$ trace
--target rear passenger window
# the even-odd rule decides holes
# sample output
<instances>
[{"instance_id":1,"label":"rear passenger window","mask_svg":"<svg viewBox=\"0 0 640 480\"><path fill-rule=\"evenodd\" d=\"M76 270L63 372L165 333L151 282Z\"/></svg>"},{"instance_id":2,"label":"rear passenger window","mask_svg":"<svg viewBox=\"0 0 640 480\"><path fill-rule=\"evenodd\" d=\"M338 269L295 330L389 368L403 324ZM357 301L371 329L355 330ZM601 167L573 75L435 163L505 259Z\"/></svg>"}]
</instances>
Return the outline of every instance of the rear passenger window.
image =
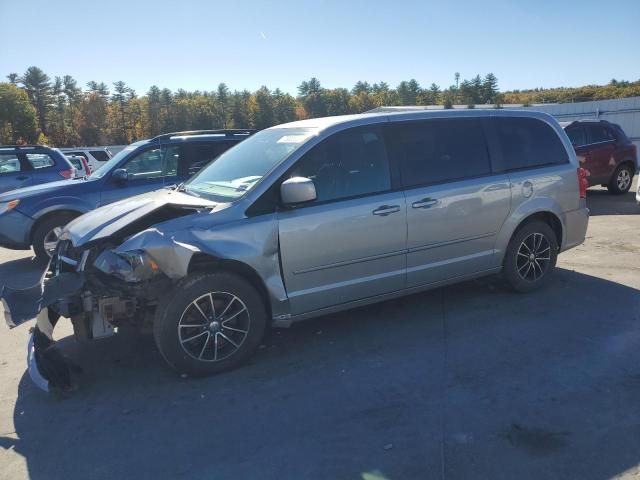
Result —
<instances>
[{"instance_id":1,"label":"rear passenger window","mask_svg":"<svg viewBox=\"0 0 640 480\"><path fill-rule=\"evenodd\" d=\"M101 162L103 162L109 160L109 157L106 151L90 151L90 154L97 160Z\"/></svg>"},{"instance_id":2,"label":"rear passenger window","mask_svg":"<svg viewBox=\"0 0 640 480\"><path fill-rule=\"evenodd\" d=\"M178 174L182 177L187 178L195 174L210 162L215 159L221 154L232 146L238 142L221 141L211 143L203 143L199 142L189 143L185 143L183 147L184 149L186 161L181 164Z\"/></svg>"},{"instance_id":3,"label":"rear passenger window","mask_svg":"<svg viewBox=\"0 0 640 480\"><path fill-rule=\"evenodd\" d=\"M587 127L589 129L591 137L591 143L597 143L609 141L615 139L615 138L608 128L598 125L591 125Z\"/></svg>"},{"instance_id":4,"label":"rear passenger window","mask_svg":"<svg viewBox=\"0 0 640 480\"><path fill-rule=\"evenodd\" d=\"M551 126L540 120L532 118L515 118L501 117L495 119L497 132L501 147L506 170L513 170L565 163L569 161L567 153L558 136Z\"/></svg>"},{"instance_id":5,"label":"rear passenger window","mask_svg":"<svg viewBox=\"0 0 640 480\"><path fill-rule=\"evenodd\" d=\"M391 148L394 158L400 163L403 185L407 187L439 183L489 175L491 168L481 121L477 119L444 119L405 123L391 126Z\"/></svg>"},{"instance_id":6,"label":"rear passenger window","mask_svg":"<svg viewBox=\"0 0 640 480\"><path fill-rule=\"evenodd\" d=\"M47 154L26 154L26 158L31 165L33 169L38 169L50 167L55 165L54 160Z\"/></svg>"},{"instance_id":7,"label":"rear passenger window","mask_svg":"<svg viewBox=\"0 0 640 480\"><path fill-rule=\"evenodd\" d=\"M585 130L581 127L575 127L565 130L573 146L576 147L584 146L587 142Z\"/></svg>"}]
</instances>

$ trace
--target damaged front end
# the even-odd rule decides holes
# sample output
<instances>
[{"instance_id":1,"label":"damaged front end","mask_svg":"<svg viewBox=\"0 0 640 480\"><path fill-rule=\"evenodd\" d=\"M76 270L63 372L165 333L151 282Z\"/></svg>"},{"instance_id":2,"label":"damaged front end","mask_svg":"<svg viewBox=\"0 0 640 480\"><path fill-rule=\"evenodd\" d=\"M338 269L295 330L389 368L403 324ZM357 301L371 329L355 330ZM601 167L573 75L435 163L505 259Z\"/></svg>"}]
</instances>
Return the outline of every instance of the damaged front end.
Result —
<instances>
[{"instance_id":1,"label":"damaged front end","mask_svg":"<svg viewBox=\"0 0 640 480\"><path fill-rule=\"evenodd\" d=\"M37 319L28 344L28 366L31 379L44 391L72 389L72 372L78 369L57 349L52 333L60 317L71 319L76 340L85 341L111 337L124 323L139 328L151 323L155 307L162 295L167 293L174 279L184 276L191 257L196 249L180 245L151 228L117 246L105 241L84 249L75 248L69 240L62 240L38 284L27 289L17 290L5 286L0 294L4 307L6 321L10 328L29 320Z\"/></svg>"}]
</instances>

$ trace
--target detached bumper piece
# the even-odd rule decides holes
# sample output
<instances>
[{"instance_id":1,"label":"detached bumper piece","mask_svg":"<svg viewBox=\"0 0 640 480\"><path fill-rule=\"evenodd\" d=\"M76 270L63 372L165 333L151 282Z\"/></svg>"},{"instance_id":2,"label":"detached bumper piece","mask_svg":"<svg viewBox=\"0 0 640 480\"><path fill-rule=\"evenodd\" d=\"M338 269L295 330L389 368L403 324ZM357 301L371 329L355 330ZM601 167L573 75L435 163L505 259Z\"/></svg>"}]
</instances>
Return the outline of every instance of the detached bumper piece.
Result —
<instances>
[{"instance_id":1,"label":"detached bumper piece","mask_svg":"<svg viewBox=\"0 0 640 480\"><path fill-rule=\"evenodd\" d=\"M70 372L80 370L64 357L57 348L52 336L53 330L60 316L53 309L48 308L63 298L78 294L84 285L84 277L82 273L63 273L48 280L42 277L40 283L26 289L12 289L5 286L0 293L1 298L4 306L6 323L12 328L32 319L36 318L36 325L33 329L29 340L27 360L30 376L36 385L45 391L56 390L69 390L72 385Z\"/></svg>"}]
</instances>

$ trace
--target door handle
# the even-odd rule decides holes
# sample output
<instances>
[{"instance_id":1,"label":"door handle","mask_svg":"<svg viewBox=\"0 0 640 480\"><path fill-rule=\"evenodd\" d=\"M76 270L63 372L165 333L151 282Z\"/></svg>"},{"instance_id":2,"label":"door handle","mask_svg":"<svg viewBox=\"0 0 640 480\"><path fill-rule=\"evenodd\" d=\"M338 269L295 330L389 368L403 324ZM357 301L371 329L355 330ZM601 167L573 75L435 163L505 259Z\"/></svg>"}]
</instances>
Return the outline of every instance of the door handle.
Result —
<instances>
[{"instance_id":1,"label":"door handle","mask_svg":"<svg viewBox=\"0 0 640 480\"><path fill-rule=\"evenodd\" d=\"M27 180L31 177L27 176L18 176L17 175L16 180Z\"/></svg>"},{"instance_id":2,"label":"door handle","mask_svg":"<svg viewBox=\"0 0 640 480\"><path fill-rule=\"evenodd\" d=\"M375 215L382 216L386 216L400 211L400 206L396 205L383 205L375 209L372 213Z\"/></svg>"},{"instance_id":3,"label":"door handle","mask_svg":"<svg viewBox=\"0 0 640 480\"><path fill-rule=\"evenodd\" d=\"M412 208L430 208L434 206L439 204L440 202L439 200L431 198L425 198L416 202L412 203Z\"/></svg>"}]
</instances>

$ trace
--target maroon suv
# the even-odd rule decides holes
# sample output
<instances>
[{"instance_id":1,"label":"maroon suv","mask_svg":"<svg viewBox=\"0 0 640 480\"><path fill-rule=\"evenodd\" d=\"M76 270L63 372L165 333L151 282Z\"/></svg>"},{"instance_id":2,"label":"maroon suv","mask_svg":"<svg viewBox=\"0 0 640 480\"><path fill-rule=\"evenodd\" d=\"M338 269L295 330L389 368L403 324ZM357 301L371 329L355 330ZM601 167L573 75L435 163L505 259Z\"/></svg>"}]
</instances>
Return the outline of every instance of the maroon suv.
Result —
<instances>
[{"instance_id":1,"label":"maroon suv","mask_svg":"<svg viewBox=\"0 0 640 480\"><path fill-rule=\"evenodd\" d=\"M580 120L571 122L561 122L574 148L581 165L589 172L588 178L589 186L598 185L606 186L611 194L624 194L630 189L634 175L637 169L637 148L628 138L619 125L602 120Z\"/></svg>"}]
</instances>

